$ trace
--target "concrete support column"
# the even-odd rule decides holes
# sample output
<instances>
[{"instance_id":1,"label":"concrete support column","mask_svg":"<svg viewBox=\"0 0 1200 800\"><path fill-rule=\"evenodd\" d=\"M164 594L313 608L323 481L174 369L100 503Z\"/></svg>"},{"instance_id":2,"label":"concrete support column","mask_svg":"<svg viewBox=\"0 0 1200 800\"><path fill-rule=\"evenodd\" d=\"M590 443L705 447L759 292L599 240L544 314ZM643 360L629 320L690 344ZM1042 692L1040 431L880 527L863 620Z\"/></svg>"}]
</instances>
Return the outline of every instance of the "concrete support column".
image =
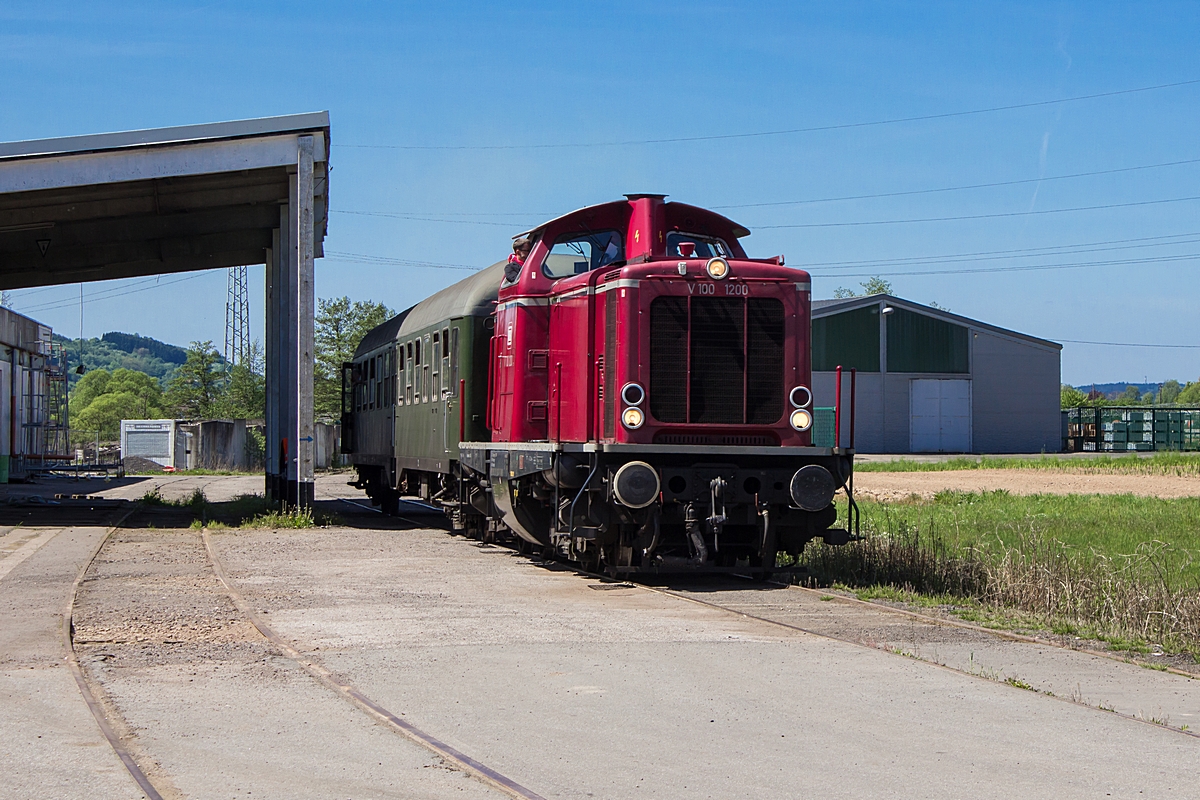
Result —
<instances>
[{"instance_id":1,"label":"concrete support column","mask_svg":"<svg viewBox=\"0 0 1200 800\"><path fill-rule=\"evenodd\" d=\"M313 365L315 288L314 283L314 137L299 136L296 165L289 168L289 201L280 206L279 227L274 233L266 271L266 470L266 491L269 501L288 507L310 507L314 496Z\"/></svg>"},{"instance_id":2,"label":"concrete support column","mask_svg":"<svg viewBox=\"0 0 1200 800\"><path fill-rule=\"evenodd\" d=\"M264 376L266 390L264 428L265 447L264 458L265 482L265 494L269 502L279 502L277 481L279 470L278 442L279 438L278 372L279 344L277 337L278 323L278 311L280 232L277 228L272 231L272 246L266 253L265 276L265 294Z\"/></svg>"},{"instance_id":3,"label":"concrete support column","mask_svg":"<svg viewBox=\"0 0 1200 800\"><path fill-rule=\"evenodd\" d=\"M296 243L297 263L297 351L296 386L298 431L297 442L297 502L302 507L311 507L314 494L314 414L313 399L315 274L314 255L314 140L312 136L300 136L299 141L297 180L297 239Z\"/></svg>"}]
</instances>

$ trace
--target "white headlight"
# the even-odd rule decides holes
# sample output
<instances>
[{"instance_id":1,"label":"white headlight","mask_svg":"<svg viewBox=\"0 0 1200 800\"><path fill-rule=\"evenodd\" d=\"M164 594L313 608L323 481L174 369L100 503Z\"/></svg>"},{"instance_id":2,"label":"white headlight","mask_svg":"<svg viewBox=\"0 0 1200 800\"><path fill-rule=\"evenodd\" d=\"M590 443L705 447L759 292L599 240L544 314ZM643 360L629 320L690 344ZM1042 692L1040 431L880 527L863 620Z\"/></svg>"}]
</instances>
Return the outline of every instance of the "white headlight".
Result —
<instances>
[{"instance_id":1,"label":"white headlight","mask_svg":"<svg viewBox=\"0 0 1200 800\"><path fill-rule=\"evenodd\" d=\"M706 271L709 276L715 280L724 280L730 273L730 267L727 261L719 257L714 257L709 260L706 265Z\"/></svg>"},{"instance_id":2,"label":"white headlight","mask_svg":"<svg viewBox=\"0 0 1200 800\"><path fill-rule=\"evenodd\" d=\"M641 427L644 421L644 414L639 408L633 407L629 407L624 410L621 417L623 425L627 428L633 430Z\"/></svg>"},{"instance_id":3,"label":"white headlight","mask_svg":"<svg viewBox=\"0 0 1200 800\"><path fill-rule=\"evenodd\" d=\"M645 391L639 384L632 382L625 385L621 391L621 397L624 403L629 406L639 406L645 398Z\"/></svg>"},{"instance_id":4,"label":"white headlight","mask_svg":"<svg viewBox=\"0 0 1200 800\"><path fill-rule=\"evenodd\" d=\"M798 431L805 431L811 427L813 419L811 413L804 409L795 409L790 416L790 423L792 427Z\"/></svg>"}]
</instances>

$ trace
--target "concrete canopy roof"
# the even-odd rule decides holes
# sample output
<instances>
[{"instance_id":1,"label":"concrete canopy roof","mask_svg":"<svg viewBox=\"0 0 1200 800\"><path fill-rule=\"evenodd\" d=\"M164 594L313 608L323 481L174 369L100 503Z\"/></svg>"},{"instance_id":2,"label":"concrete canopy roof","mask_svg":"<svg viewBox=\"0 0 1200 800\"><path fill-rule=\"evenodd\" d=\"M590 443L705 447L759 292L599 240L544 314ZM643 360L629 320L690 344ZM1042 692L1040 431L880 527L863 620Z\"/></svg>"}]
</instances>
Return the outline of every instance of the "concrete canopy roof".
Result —
<instances>
[{"instance_id":1,"label":"concrete canopy roof","mask_svg":"<svg viewBox=\"0 0 1200 800\"><path fill-rule=\"evenodd\" d=\"M0 290L265 263L265 250L272 246L272 230L280 226L280 206L289 202L289 172L295 172L299 136L314 137L314 255L320 258L327 225L329 130L328 112L210 124L0 144Z\"/></svg>"},{"instance_id":2,"label":"concrete canopy roof","mask_svg":"<svg viewBox=\"0 0 1200 800\"><path fill-rule=\"evenodd\" d=\"M883 303L970 328L984 330L1061 351L1063 346L1058 343L985 323L958 315L945 310L913 302L884 293L838 299L811 301L811 316L815 319L867 306Z\"/></svg>"}]
</instances>

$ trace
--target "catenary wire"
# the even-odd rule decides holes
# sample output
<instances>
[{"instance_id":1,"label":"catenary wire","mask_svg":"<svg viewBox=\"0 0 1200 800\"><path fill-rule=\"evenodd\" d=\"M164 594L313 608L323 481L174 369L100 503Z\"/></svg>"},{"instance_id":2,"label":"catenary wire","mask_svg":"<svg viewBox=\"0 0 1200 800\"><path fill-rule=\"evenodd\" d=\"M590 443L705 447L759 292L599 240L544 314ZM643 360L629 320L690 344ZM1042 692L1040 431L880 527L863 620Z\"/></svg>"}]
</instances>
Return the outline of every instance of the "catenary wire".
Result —
<instances>
[{"instance_id":1,"label":"catenary wire","mask_svg":"<svg viewBox=\"0 0 1200 800\"><path fill-rule=\"evenodd\" d=\"M1064 343L1090 345L1120 347L1161 348L1174 349L1200 349L1200 345L1168 344L1140 343L1127 343L1109 342L1063 339L1050 339L1053 341Z\"/></svg>"},{"instance_id":2,"label":"catenary wire","mask_svg":"<svg viewBox=\"0 0 1200 800\"><path fill-rule=\"evenodd\" d=\"M1200 196L1189 196L1185 197L1160 199L1055 209L1046 209L1016 212L999 212L983 214L884 220L868 220L814 223L797 223L755 226L756 230L846 227L922 223L1022 217L1112 209L1166 204L1200 200Z\"/></svg>"},{"instance_id":3,"label":"catenary wire","mask_svg":"<svg viewBox=\"0 0 1200 800\"><path fill-rule=\"evenodd\" d=\"M1190 244L1200 240L1190 237L1200 237L1200 231L1148 237L1089 242L1039 247L936 255L850 261L822 262L807 262L790 265L798 268L821 267L827 268L881 266L934 263L953 263L965 261L993 260L1070 255L1084 253ZM1115 247L1103 247L1103 245L1122 245Z\"/></svg>"},{"instance_id":4,"label":"catenary wire","mask_svg":"<svg viewBox=\"0 0 1200 800\"><path fill-rule=\"evenodd\" d=\"M341 148L444 151L474 150L478 151L610 147L729 140L855 129L970 116L1071 103L1188 86L1200 83L1200 78L1182 81L1047 100L940 113L796 128L713 135L670 137L634 140L618 140L603 142L490 145L405 145L383 144L341 144Z\"/></svg>"},{"instance_id":5,"label":"catenary wire","mask_svg":"<svg viewBox=\"0 0 1200 800\"><path fill-rule=\"evenodd\" d=\"M857 272L825 272L817 274L833 278L864 277L892 277L971 274L1037 271L1049 271L1070 269L1185 262L1200 260L1200 252L1134 259L1120 259L1101 261L1076 262L1049 264L1015 265L937 270L881 271Z\"/></svg>"},{"instance_id":6,"label":"catenary wire","mask_svg":"<svg viewBox=\"0 0 1200 800\"><path fill-rule=\"evenodd\" d=\"M855 195L850 195L787 201L776 201L753 203L722 205L717 205L710 207L717 210L799 205L908 196L1021 185L1115 174L1200 163L1200 159L1186 159L1171 162L1091 171L1069 174L952 186Z\"/></svg>"},{"instance_id":7,"label":"catenary wire","mask_svg":"<svg viewBox=\"0 0 1200 800\"><path fill-rule=\"evenodd\" d=\"M1200 164L1200 158L1125 167L1102 169L1068 174L951 186L815 198L797 200L718 205L710 206L715 210L800 205L930 194L1001 187L1098 176L1196 164ZM385 216L403 219L424 219L448 217L524 217L544 219L556 216L555 212L527 212L395 211L391 212L344 210L335 209L334 213L374 216Z\"/></svg>"},{"instance_id":8,"label":"catenary wire","mask_svg":"<svg viewBox=\"0 0 1200 800\"><path fill-rule=\"evenodd\" d=\"M174 280L158 283L154 285L123 291L117 291L125 287L117 287L86 298L89 303L101 300L106 300L167 286L202 277L203 273L199 273ZM78 301L73 299L68 301L52 301L36 306L21 309L22 312L28 312L52 310L76 305Z\"/></svg>"}]
</instances>

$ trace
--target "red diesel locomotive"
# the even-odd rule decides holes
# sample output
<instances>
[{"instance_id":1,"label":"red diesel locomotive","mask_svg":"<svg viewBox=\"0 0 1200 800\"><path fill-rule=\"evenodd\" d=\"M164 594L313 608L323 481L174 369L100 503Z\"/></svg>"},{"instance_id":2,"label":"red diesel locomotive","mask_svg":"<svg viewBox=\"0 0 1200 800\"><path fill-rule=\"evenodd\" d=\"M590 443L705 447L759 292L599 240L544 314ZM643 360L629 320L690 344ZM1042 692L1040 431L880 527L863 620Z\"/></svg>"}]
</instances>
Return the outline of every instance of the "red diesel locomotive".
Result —
<instances>
[{"instance_id":1,"label":"red diesel locomotive","mask_svg":"<svg viewBox=\"0 0 1200 800\"><path fill-rule=\"evenodd\" d=\"M344 443L358 472L358 482L376 502L391 511L402 494L418 495L445 508L457 529L485 539L511 536L586 566L615 574L678 570L773 571L779 550L797 555L814 537L836 545L852 539L850 527L836 528L835 492L852 479L853 450L814 444L810 357L810 278L806 272L785 267L782 258L750 259L738 241L750 232L720 214L653 195L628 195L626 200L592 206L561 216L523 234L533 245L522 265L495 265L437 294L370 332L344 373Z\"/></svg>"}]
</instances>

